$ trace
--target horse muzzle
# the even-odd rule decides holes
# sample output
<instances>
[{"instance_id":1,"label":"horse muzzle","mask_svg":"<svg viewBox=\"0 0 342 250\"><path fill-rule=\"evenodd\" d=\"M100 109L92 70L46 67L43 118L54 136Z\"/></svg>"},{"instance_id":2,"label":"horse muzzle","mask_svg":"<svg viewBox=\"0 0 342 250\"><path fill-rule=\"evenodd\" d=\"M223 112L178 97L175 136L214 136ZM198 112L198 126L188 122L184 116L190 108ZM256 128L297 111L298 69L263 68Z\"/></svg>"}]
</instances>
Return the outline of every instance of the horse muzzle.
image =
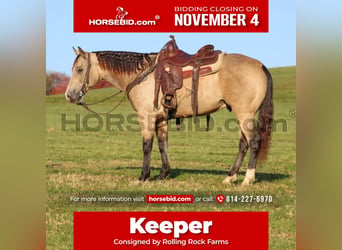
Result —
<instances>
[{"instance_id":1,"label":"horse muzzle","mask_svg":"<svg viewBox=\"0 0 342 250\"><path fill-rule=\"evenodd\" d=\"M83 91L79 91L79 92L72 91L72 92L65 93L67 94L65 95L67 100L71 103L76 103L74 104L80 105L82 104L82 100L85 94Z\"/></svg>"}]
</instances>

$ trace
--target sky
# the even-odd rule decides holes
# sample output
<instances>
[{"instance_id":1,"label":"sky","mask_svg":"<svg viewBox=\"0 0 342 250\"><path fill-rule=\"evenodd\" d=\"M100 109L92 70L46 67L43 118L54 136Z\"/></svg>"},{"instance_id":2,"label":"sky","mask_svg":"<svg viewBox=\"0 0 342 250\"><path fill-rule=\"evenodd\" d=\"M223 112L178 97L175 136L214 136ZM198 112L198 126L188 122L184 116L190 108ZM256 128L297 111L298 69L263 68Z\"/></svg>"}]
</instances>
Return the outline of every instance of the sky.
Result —
<instances>
[{"instance_id":1,"label":"sky","mask_svg":"<svg viewBox=\"0 0 342 250\"><path fill-rule=\"evenodd\" d=\"M240 53L257 59L264 63L267 67L274 67L291 66L296 65L296 0L281 1L277 0L269 0L269 33L172 33L175 37L178 47L188 53L194 53L201 47L206 44L213 44L215 48L228 53ZM46 71L54 71L71 75L71 70L75 55L72 48L79 46L86 51L112 50L116 51L153 52L158 52L161 48L169 39L170 33L73 33L73 1L67 0L46 0Z\"/></svg>"}]
</instances>

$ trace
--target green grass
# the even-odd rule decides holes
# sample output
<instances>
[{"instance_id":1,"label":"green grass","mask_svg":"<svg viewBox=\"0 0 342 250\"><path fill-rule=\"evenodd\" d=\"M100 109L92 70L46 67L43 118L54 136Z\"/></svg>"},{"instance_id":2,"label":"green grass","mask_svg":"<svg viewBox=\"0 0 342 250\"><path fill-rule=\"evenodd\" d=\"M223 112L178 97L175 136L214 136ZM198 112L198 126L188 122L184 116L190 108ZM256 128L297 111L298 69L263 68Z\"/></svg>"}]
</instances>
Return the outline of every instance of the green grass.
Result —
<instances>
[{"instance_id":1,"label":"green grass","mask_svg":"<svg viewBox=\"0 0 342 250\"><path fill-rule=\"evenodd\" d=\"M234 160L238 151L238 133L234 131L234 122L231 129L225 128L225 122L236 117L224 109L212 115L214 124L209 132L202 131L205 126L205 117L201 118L197 132L190 118L185 121L184 131L175 131L174 121L170 121L169 146L169 155L172 174L163 182L154 181L159 173L161 164L159 151L156 141L153 149L151 165L151 180L143 183L137 181L142 165L141 135L137 125L126 122L128 114L136 122L133 110L127 100L115 111L111 121L119 119L117 114L122 114L125 120L121 128L113 124L106 129L107 117L103 117L103 127L97 131L88 131L81 123L89 113L81 107L67 103L63 95L46 97L46 167L47 189L47 249L72 249L73 235L73 211L124 211L128 210L139 211L269 211L269 241L270 249L295 249L296 221L296 129L295 111L296 105L295 67L270 69L274 82L275 119L278 125L272 136L272 142L268 159L263 165L257 167L255 184L249 187L241 187L249 155L247 155L240 172L238 183L226 186L221 184ZM201 202L192 204L168 205L153 205L142 202L131 203L107 202L71 202L70 196L78 197L97 196L124 196L133 197L157 194L192 194L196 197L215 196L220 193L227 195L272 195L273 203L243 203L221 204L214 202ZM75 120L76 114L80 115L81 122L80 131L76 129L74 124L66 124L66 130L62 130L62 114L66 114L67 120ZM87 100L98 100L114 91L113 89L103 89L90 92ZM99 111L107 111L120 100L121 95L115 99L94 108ZM89 126L95 128L98 124L98 119L92 118L87 121ZM283 131L285 124L287 128Z\"/></svg>"}]
</instances>

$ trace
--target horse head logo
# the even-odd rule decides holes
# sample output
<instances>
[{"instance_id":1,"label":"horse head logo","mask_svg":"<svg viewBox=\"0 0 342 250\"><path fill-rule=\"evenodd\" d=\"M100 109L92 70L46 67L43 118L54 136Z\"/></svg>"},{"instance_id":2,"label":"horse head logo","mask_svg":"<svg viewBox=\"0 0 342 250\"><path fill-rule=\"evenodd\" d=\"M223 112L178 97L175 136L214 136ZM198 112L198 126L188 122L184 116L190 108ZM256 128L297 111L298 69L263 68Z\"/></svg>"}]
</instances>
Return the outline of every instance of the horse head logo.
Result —
<instances>
[{"instance_id":1,"label":"horse head logo","mask_svg":"<svg viewBox=\"0 0 342 250\"><path fill-rule=\"evenodd\" d=\"M122 8L123 7L118 6L116 10L117 12L116 19L119 19L121 20L129 13Z\"/></svg>"}]
</instances>

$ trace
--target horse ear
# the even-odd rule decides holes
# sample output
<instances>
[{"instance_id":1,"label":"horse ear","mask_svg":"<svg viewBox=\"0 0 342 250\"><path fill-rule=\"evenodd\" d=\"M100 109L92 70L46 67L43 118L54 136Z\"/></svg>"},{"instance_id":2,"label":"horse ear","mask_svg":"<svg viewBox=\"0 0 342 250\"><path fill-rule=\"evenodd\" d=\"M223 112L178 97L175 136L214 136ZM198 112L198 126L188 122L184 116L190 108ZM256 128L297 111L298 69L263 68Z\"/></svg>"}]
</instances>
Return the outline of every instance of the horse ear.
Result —
<instances>
[{"instance_id":1,"label":"horse ear","mask_svg":"<svg viewBox=\"0 0 342 250\"><path fill-rule=\"evenodd\" d=\"M86 58L87 52L85 52L82 48L78 46L78 49L79 55L83 57L84 58Z\"/></svg>"},{"instance_id":2,"label":"horse ear","mask_svg":"<svg viewBox=\"0 0 342 250\"><path fill-rule=\"evenodd\" d=\"M73 47L73 49L76 55L78 56L80 54L79 50L78 50Z\"/></svg>"},{"instance_id":3,"label":"horse ear","mask_svg":"<svg viewBox=\"0 0 342 250\"><path fill-rule=\"evenodd\" d=\"M83 54L87 54L86 53L82 48L78 46L79 53L85 55Z\"/></svg>"}]
</instances>

